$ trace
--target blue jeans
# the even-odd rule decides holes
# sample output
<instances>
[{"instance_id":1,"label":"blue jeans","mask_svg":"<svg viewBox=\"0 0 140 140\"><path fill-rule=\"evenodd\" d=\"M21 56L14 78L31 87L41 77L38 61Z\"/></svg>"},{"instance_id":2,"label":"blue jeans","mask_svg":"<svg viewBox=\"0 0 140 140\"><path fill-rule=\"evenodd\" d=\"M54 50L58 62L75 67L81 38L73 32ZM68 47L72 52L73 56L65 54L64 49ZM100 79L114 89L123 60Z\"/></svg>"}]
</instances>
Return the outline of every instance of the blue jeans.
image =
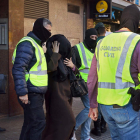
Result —
<instances>
[{"instance_id":1,"label":"blue jeans","mask_svg":"<svg viewBox=\"0 0 140 140\"><path fill-rule=\"evenodd\" d=\"M83 96L82 95L81 99L85 107L85 108L77 115L76 120L75 132L79 127L81 124L81 140L85 140L90 138L90 131L91 119L88 117L90 105L89 106L89 101L88 94Z\"/></svg>"},{"instance_id":2,"label":"blue jeans","mask_svg":"<svg viewBox=\"0 0 140 140\"><path fill-rule=\"evenodd\" d=\"M100 106L98 106L98 119L102 120L101 119L102 116Z\"/></svg>"},{"instance_id":3,"label":"blue jeans","mask_svg":"<svg viewBox=\"0 0 140 140\"><path fill-rule=\"evenodd\" d=\"M140 140L140 111L138 112L134 111L130 102L129 104L128 104L122 108L113 108L113 106L111 105L101 105L100 103L100 108L105 120L107 123L109 127L111 134L112 140Z\"/></svg>"},{"instance_id":4,"label":"blue jeans","mask_svg":"<svg viewBox=\"0 0 140 140\"><path fill-rule=\"evenodd\" d=\"M28 94L28 99L29 97L30 104L25 105L25 103L24 105L18 97L18 100L20 104L24 110L24 121L21 132L20 137L20 139L18 140L41 140L43 130L44 130L46 123L43 107L44 99L44 95L42 94L41 94L32 93Z\"/></svg>"}]
</instances>

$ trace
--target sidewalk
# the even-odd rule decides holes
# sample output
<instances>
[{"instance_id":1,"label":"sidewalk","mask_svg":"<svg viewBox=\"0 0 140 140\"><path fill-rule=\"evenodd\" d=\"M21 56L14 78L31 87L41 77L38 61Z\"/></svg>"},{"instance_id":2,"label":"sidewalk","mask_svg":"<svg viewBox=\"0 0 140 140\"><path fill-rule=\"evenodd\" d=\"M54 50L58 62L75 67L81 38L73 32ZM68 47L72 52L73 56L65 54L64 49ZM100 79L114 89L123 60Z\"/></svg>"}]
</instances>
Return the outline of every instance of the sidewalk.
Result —
<instances>
[{"instance_id":1,"label":"sidewalk","mask_svg":"<svg viewBox=\"0 0 140 140\"><path fill-rule=\"evenodd\" d=\"M75 115L79 115L78 114L84 107L80 99L81 98L74 98L73 105L73 109L75 117L77 116ZM111 140L110 131L109 133L109 129L108 127L107 132L103 133L100 137L94 136L96 135L92 135L90 136L96 140ZM77 140L80 140L80 128L79 128L76 133ZM92 121L91 126L92 129L94 126Z\"/></svg>"},{"instance_id":2,"label":"sidewalk","mask_svg":"<svg viewBox=\"0 0 140 140\"><path fill-rule=\"evenodd\" d=\"M18 140L19 138L20 133L23 121L23 115L18 116L12 117L6 118L8 117L0 119L0 126L5 128L8 130L5 132L1 132L0 135L0 140ZM75 116L83 109L83 106L81 101L80 98L75 98L73 102L73 109ZM97 137L93 135L90 135L96 140L111 140L109 130L107 130L107 132L103 134L102 135L101 137ZM79 128L76 133L77 139L78 140L80 140L80 128ZM92 128L93 126L93 122L91 126Z\"/></svg>"}]
</instances>

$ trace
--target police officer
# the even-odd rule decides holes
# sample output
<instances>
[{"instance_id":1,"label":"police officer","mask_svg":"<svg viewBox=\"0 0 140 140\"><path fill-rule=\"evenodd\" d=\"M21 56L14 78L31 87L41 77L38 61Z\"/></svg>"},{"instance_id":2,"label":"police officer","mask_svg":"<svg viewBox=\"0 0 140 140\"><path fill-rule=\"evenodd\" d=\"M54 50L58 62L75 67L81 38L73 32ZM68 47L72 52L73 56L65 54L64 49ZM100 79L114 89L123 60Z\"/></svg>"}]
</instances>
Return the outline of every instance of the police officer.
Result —
<instances>
[{"instance_id":1,"label":"police officer","mask_svg":"<svg viewBox=\"0 0 140 140\"><path fill-rule=\"evenodd\" d=\"M139 10L136 5L130 5L123 10L120 23L120 30L109 35L99 41L97 47L95 55L93 59L91 68L89 73L88 82L89 91L90 97L93 96L95 97L89 100L95 104L90 108L89 115L93 120L97 120L98 111L97 109L97 105L96 98L100 106L101 111L109 127L111 134L112 140L140 140L140 121L139 123L140 117L140 111L134 107L137 105L140 106L140 90L139 86L140 82L139 80L140 66L140 35L136 34L139 24L140 14ZM131 86L135 91L136 89L136 94L132 96L128 90ZM98 97L97 94L97 87L98 89Z\"/></svg>"},{"instance_id":2,"label":"police officer","mask_svg":"<svg viewBox=\"0 0 140 140\"><path fill-rule=\"evenodd\" d=\"M102 133L106 132L107 128L106 127L106 123L102 115L100 110L100 106L98 106L98 117L97 121L94 121L94 128L91 129L91 133L97 136L101 136L101 132ZM98 35L97 42L105 37L106 32L105 25L101 22L100 22L96 24L95 28L97 31Z\"/></svg>"},{"instance_id":3,"label":"police officer","mask_svg":"<svg viewBox=\"0 0 140 140\"><path fill-rule=\"evenodd\" d=\"M20 137L20 140L40 140L41 138L42 131L44 130L45 124L45 118L43 109L44 95L46 93L47 89L48 81L47 68L46 61L42 47L42 44L51 36L51 32L50 34L52 24L51 23L48 19L40 18L36 20L34 24L33 31L30 32L24 37L19 41L14 51L12 60L13 64L13 67L12 72L14 80L16 93L18 97L18 100L20 104L24 110L24 121Z\"/></svg>"},{"instance_id":4,"label":"police officer","mask_svg":"<svg viewBox=\"0 0 140 140\"><path fill-rule=\"evenodd\" d=\"M86 31L85 38L84 42L78 44L72 48L73 56L73 61L76 66L79 70L81 75L85 82L87 82L88 75L92 60L92 59L94 55L96 44L97 37L97 33L96 29L92 28ZM81 99L85 107L77 116L76 119L76 125L74 130L76 131L79 127L80 125L81 127L81 140L93 140L90 136L90 131L91 119L88 117L89 109L90 108L88 95L85 95L81 97ZM75 136L73 136L72 140L76 140Z\"/></svg>"}]
</instances>

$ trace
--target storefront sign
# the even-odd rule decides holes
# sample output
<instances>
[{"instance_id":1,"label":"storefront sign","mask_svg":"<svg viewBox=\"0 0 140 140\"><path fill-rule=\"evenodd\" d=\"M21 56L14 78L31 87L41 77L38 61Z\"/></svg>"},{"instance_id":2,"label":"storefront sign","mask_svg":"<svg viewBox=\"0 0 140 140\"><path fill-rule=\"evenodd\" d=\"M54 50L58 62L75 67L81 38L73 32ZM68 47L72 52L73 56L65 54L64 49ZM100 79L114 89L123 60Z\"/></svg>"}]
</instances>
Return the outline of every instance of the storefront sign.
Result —
<instances>
[{"instance_id":1,"label":"storefront sign","mask_svg":"<svg viewBox=\"0 0 140 140\"><path fill-rule=\"evenodd\" d=\"M139 5L139 0L135 0L135 4Z\"/></svg>"},{"instance_id":2,"label":"storefront sign","mask_svg":"<svg viewBox=\"0 0 140 140\"><path fill-rule=\"evenodd\" d=\"M110 19L112 15L112 13L111 0L95 0L91 2L90 7L90 14L91 18L102 19L100 18L107 19L105 18Z\"/></svg>"}]
</instances>

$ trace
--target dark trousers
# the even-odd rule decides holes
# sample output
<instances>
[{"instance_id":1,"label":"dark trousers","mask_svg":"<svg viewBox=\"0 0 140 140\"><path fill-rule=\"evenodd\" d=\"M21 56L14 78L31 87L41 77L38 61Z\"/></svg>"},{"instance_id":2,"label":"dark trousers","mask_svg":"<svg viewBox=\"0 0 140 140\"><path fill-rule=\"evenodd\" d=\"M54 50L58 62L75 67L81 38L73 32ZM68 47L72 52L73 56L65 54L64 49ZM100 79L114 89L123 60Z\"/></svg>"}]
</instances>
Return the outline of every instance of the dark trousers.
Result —
<instances>
[{"instance_id":1,"label":"dark trousers","mask_svg":"<svg viewBox=\"0 0 140 140\"><path fill-rule=\"evenodd\" d=\"M26 104L24 104L18 99L20 104L23 108L24 110L24 122L22 128L21 134L20 135L20 139L18 140L41 140L42 131L44 130L46 124L44 112L43 108L44 96L45 95L39 94L31 93L33 94L28 94L28 99L29 97L30 104L24 105Z\"/></svg>"}]
</instances>

